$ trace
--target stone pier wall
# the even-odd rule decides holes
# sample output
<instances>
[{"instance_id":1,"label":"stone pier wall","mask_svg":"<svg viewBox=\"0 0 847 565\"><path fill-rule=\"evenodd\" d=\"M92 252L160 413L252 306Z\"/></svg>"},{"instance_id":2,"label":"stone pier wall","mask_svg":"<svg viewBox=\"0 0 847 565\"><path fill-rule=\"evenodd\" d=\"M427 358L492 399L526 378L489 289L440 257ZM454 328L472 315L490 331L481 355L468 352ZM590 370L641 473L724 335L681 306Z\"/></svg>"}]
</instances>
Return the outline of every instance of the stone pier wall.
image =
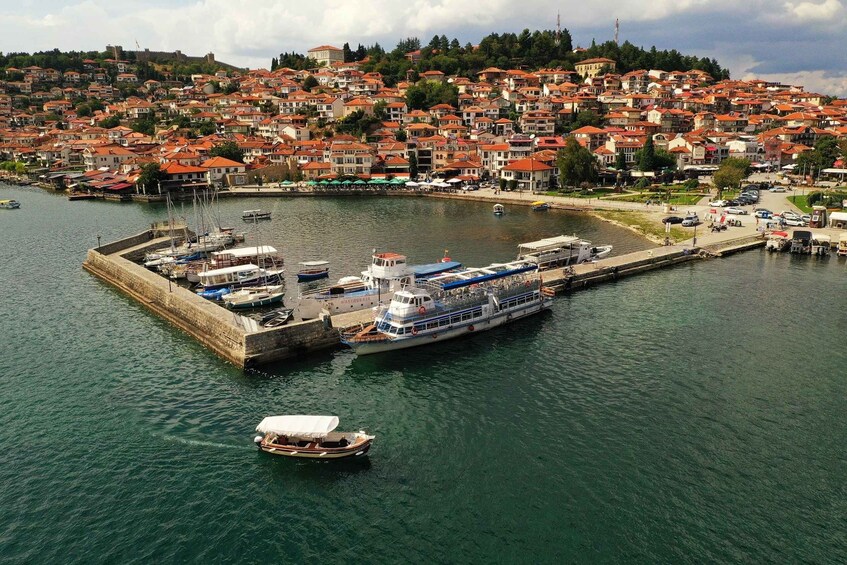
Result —
<instances>
[{"instance_id":1,"label":"stone pier wall","mask_svg":"<svg viewBox=\"0 0 847 565\"><path fill-rule=\"evenodd\" d=\"M339 334L328 321L312 320L270 329L257 327L254 321L228 310L181 287L131 261L126 257L138 257L152 245L153 233L149 231L90 250L82 267L136 300L144 306L190 335L223 358L240 367L247 367L303 355L312 351L334 347L339 344Z\"/></svg>"}]
</instances>

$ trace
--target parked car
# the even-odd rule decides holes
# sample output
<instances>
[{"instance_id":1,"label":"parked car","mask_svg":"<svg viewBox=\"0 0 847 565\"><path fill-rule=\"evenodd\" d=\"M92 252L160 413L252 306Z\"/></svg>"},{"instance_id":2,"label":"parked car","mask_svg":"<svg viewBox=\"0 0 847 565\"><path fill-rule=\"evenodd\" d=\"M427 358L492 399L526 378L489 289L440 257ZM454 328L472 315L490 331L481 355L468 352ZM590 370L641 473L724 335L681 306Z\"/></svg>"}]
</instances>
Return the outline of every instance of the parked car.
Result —
<instances>
[{"instance_id":1,"label":"parked car","mask_svg":"<svg viewBox=\"0 0 847 565\"><path fill-rule=\"evenodd\" d=\"M700 220L697 214L696 213L692 214L686 215L681 224L684 227L691 227L701 224Z\"/></svg>"},{"instance_id":2,"label":"parked car","mask_svg":"<svg viewBox=\"0 0 847 565\"><path fill-rule=\"evenodd\" d=\"M727 205L727 201L722 199L717 200L708 202L709 206L718 207L723 207Z\"/></svg>"},{"instance_id":3,"label":"parked car","mask_svg":"<svg viewBox=\"0 0 847 565\"><path fill-rule=\"evenodd\" d=\"M670 216L663 219L662 222L666 224L681 224L684 220L684 218L677 216Z\"/></svg>"},{"instance_id":4,"label":"parked car","mask_svg":"<svg viewBox=\"0 0 847 565\"><path fill-rule=\"evenodd\" d=\"M808 225L811 221L811 215L807 214L803 214L800 218L804 221L805 225Z\"/></svg>"},{"instance_id":5,"label":"parked car","mask_svg":"<svg viewBox=\"0 0 847 565\"><path fill-rule=\"evenodd\" d=\"M744 215L748 214L748 211L742 208L738 207L730 207L726 208L726 214L740 215Z\"/></svg>"},{"instance_id":6,"label":"parked car","mask_svg":"<svg viewBox=\"0 0 847 565\"><path fill-rule=\"evenodd\" d=\"M469 184L471 185L466 185L462 187L462 190L467 191L475 191L479 190L479 186L477 185Z\"/></svg>"},{"instance_id":7,"label":"parked car","mask_svg":"<svg viewBox=\"0 0 847 565\"><path fill-rule=\"evenodd\" d=\"M785 218L784 221L785 225L789 226L798 227L802 227L806 225L806 224L802 219L798 218Z\"/></svg>"},{"instance_id":8,"label":"parked car","mask_svg":"<svg viewBox=\"0 0 847 565\"><path fill-rule=\"evenodd\" d=\"M733 207L731 206L736 206L740 205L739 201L736 199L731 199L727 200L727 206Z\"/></svg>"},{"instance_id":9,"label":"parked car","mask_svg":"<svg viewBox=\"0 0 847 565\"><path fill-rule=\"evenodd\" d=\"M791 211L783 211L779 214L786 220L801 220L801 216Z\"/></svg>"},{"instance_id":10,"label":"parked car","mask_svg":"<svg viewBox=\"0 0 847 565\"><path fill-rule=\"evenodd\" d=\"M754 215L759 218L766 219L770 218L773 214L771 211L763 208L758 208L754 210Z\"/></svg>"},{"instance_id":11,"label":"parked car","mask_svg":"<svg viewBox=\"0 0 847 565\"><path fill-rule=\"evenodd\" d=\"M786 192L786 188L779 186L774 186L769 189L770 192L775 193L782 193Z\"/></svg>"}]
</instances>

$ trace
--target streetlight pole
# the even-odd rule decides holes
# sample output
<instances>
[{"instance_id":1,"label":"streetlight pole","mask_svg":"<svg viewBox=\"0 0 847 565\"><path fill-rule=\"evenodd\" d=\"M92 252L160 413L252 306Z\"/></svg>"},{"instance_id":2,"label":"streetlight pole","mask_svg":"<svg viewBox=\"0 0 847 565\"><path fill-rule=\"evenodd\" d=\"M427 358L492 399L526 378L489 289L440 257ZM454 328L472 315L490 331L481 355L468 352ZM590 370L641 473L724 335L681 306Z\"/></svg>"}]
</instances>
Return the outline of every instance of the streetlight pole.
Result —
<instances>
[{"instance_id":1,"label":"streetlight pole","mask_svg":"<svg viewBox=\"0 0 847 565\"><path fill-rule=\"evenodd\" d=\"M697 240L696 234L697 230L697 224L695 220L694 227L694 233L692 243L692 249L695 248L696 248Z\"/></svg>"}]
</instances>

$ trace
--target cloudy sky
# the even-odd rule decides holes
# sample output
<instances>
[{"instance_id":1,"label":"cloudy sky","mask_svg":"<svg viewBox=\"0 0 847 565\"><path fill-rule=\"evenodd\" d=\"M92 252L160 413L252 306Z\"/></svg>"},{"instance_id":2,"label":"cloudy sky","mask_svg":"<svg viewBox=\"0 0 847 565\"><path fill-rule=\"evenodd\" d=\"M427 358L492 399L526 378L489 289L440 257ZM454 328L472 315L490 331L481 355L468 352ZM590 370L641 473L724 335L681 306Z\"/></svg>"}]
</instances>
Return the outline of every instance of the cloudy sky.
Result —
<instances>
[{"instance_id":1,"label":"cloudy sky","mask_svg":"<svg viewBox=\"0 0 847 565\"><path fill-rule=\"evenodd\" d=\"M295 0L6 0L0 3L0 51L75 50L102 50L108 44L168 51L178 49L193 56L212 51L219 60L240 66L269 67L271 57L286 51L303 52L319 44L350 45L378 43L391 50L400 38L417 36L426 44L435 33L475 44L488 33L554 28L559 10L563 27L570 29L576 44L588 45L595 38L598 42L613 38L614 18L621 20L621 39L644 47L675 48L686 54L714 57L737 78L758 77L806 85L807 89L847 97L847 0L560 0L488 0L479 3L466 0L345 0L329 10L333 3Z\"/></svg>"}]
</instances>

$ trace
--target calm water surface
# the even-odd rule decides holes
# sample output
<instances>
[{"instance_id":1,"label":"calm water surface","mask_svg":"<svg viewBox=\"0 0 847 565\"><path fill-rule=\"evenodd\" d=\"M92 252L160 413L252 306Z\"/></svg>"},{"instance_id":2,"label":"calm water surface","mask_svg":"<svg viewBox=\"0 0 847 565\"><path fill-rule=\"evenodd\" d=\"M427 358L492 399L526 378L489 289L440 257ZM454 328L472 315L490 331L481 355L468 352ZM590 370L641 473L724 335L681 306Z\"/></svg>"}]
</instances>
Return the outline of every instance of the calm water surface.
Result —
<instances>
[{"instance_id":1,"label":"calm water surface","mask_svg":"<svg viewBox=\"0 0 847 565\"><path fill-rule=\"evenodd\" d=\"M549 314L483 334L424 348L358 359L345 349L244 374L80 269L86 248L139 231L165 214L163 207L95 202L72 203L37 189L0 187L0 197L21 200L18 211L0 210L0 282L4 291L0 364L0 559L20 563L210 561L269 562L843 562L847 557L847 486L844 335L847 331L846 262L772 255L754 251L723 260L678 267L559 298ZM272 199L222 201L224 222L237 223L243 208L271 208L275 220L251 235L284 251L292 280L297 260L329 259L334 278L361 271L372 249L406 252L412 262L435 262L447 248L452 257L473 266L514 257L518 242L572 232L599 243L612 243L620 253L644 247L626 232L582 216L509 209L505 218L493 218L488 204L418 199ZM378 436L368 459L350 462L297 462L260 454L252 445L253 428L263 416L284 413L334 413L346 429L364 428Z\"/></svg>"}]
</instances>

